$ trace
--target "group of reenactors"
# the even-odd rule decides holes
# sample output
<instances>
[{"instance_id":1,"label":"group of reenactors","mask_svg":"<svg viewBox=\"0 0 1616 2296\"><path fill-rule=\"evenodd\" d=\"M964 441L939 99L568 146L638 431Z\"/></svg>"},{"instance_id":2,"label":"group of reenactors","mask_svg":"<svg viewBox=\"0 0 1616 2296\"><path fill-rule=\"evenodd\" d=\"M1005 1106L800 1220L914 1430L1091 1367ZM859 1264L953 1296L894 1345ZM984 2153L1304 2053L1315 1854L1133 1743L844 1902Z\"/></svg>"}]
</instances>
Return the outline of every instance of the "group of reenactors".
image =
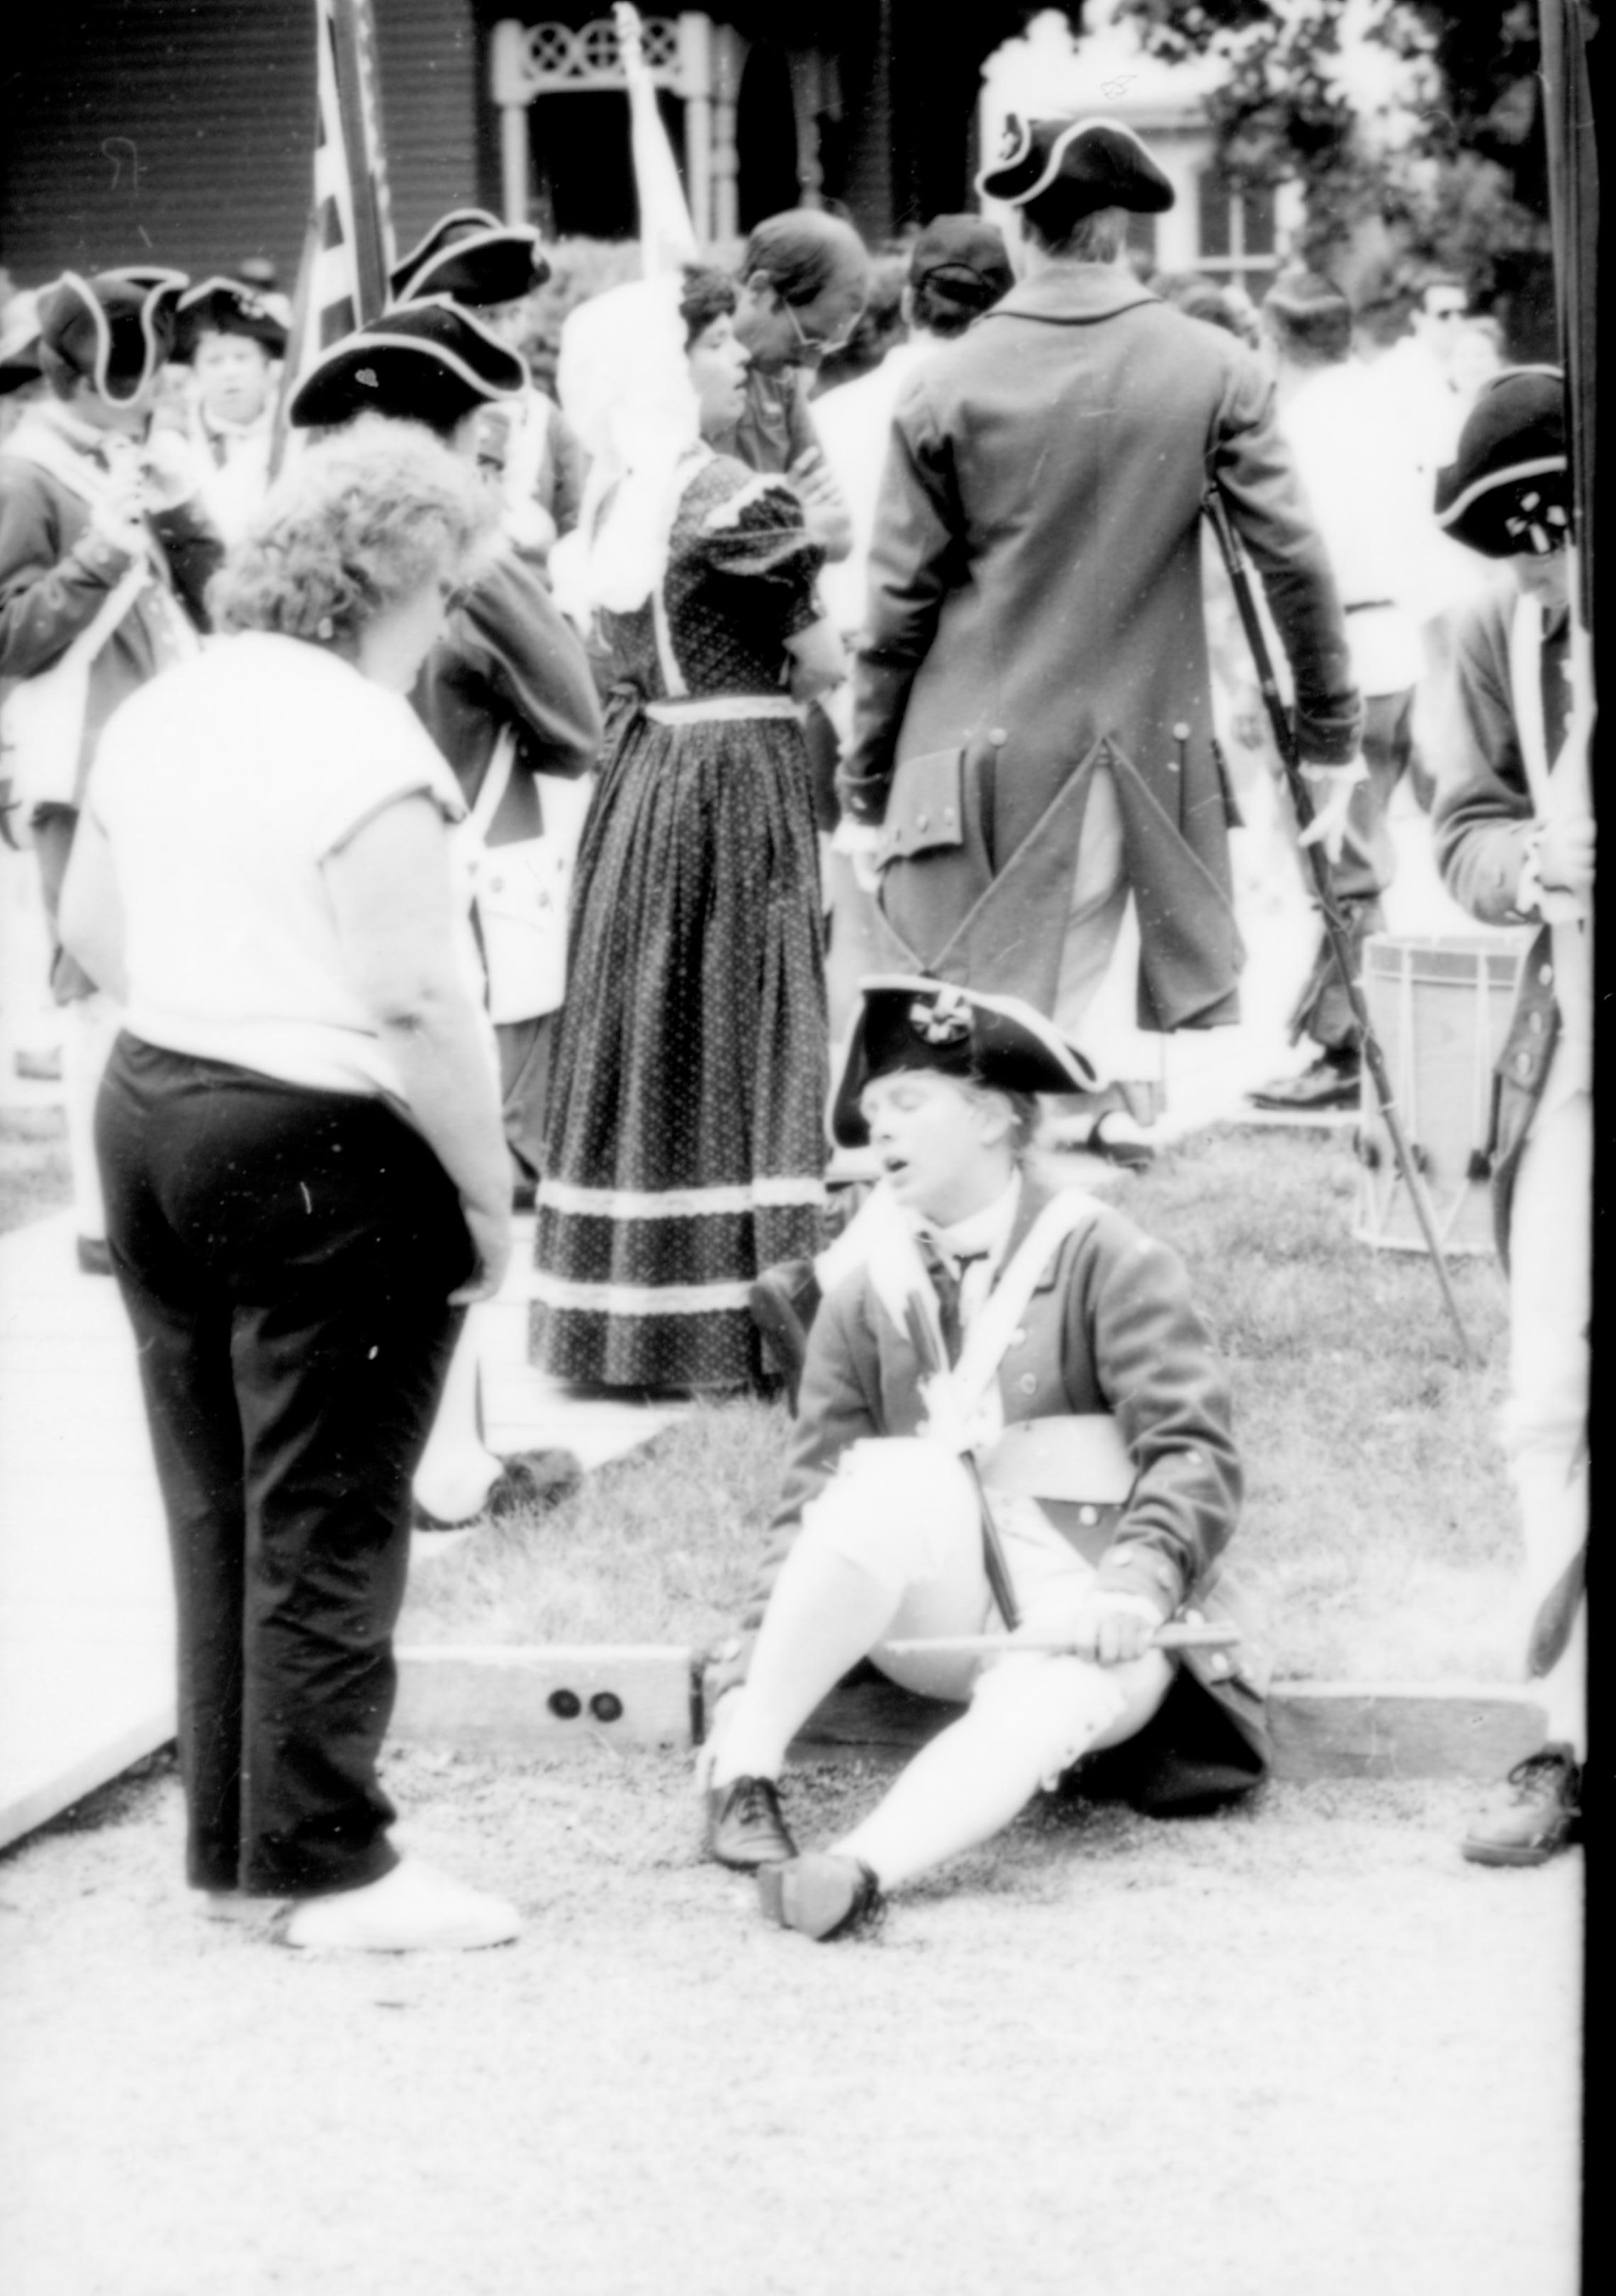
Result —
<instances>
[{"instance_id":1,"label":"group of reenactors","mask_svg":"<svg viewBox=\"0 0 1616 2296\"><path fill-rule=\"evenodd\" d=\"M869 542L868 586L836 779L842 851L877 893L885 964L864 981L833 1082L833 1136L870 1151L881 1177L857 1246L808 1327L790 1464L744 1642L727 1660L707 1758L710 1854L758 1877L767 1914L816 1939L854 1930L901 1883L1004 1826L1039 1787L1074 1769L1161 1812L1207 1809L1250 1791L1267 1769L1261 1658L1249 1639L1173 1651L1171 1629L1238 1618L1224 1562L1243 1488L1226 1380L1177 1258L1103 1201L1045 1180L1030 1153L1039 1095L1099 1094L1084 1026L1133 907L1139 1024L1163 1032L1233 1021L1243 954L1229 874L1232 797L1215 721L1202 603L1203 505L1215 488L1257 569L1290 669L1296 743L1332 820L1364 781L1365 708L1343 599L1257 357L1143 285L1126 259L1128 217L1168 208L1172 187L1136 135L1111 122L1018 121L978 188L1003 220L1012 283L963 333L933 343L898 391ZM1538 927L1501 1077L1496 1178L1513 1298L1511 1447L1533 1579L1549 1735L1474 1822L1464 1854L1485 1863L1538 1863L1572 1833L1583 1726L1577 1594L1586 1529L1593 825L1571 666L1571 504L1561 377L1507 369L1481 396L1434 492L1440 525L1501 576L1456 626L1433 816L1446 883L1476 917ZM0 673L26 819L52 905L99 731L124 697L198 644L206 578L267 488L289 314L261 284L129 269L63 279L40 296L31 399L0 456ZM392 309L321 357L290 403L294 427L393 414L480 452L506 496L515 540L474 636L415 702L472 800L489 767L498 706L521 713L546 771L587 772L601 733L584 647L550 596L543 560L578 506L576 447L512 347L515 316L543 268L531 234L472 211L447 217L398 268ZM778 1793L787 1746L824 1693L862 1659L963 1710L853 1831L826 1849L800 1849ZM749 384L750 460L795 473L833 550L845 554L847 516L819 455L804 376L857 316L858 268L849 255L844 292L750 272L754 334L781 343ZM509 1133L530 1180L544 1093L543 1019L501 1031ZM97 988L58 953L72 1073L94 1076ZM83 699L70 749L51 753L41 702L76 679ZM513 778L499 836L525 834L531 784ZM168 408L165 369L177 357L195 375L182 414ZM79 1234L94 1263L94 1208L84 1199Z\"/></svg>"}]
</instances>

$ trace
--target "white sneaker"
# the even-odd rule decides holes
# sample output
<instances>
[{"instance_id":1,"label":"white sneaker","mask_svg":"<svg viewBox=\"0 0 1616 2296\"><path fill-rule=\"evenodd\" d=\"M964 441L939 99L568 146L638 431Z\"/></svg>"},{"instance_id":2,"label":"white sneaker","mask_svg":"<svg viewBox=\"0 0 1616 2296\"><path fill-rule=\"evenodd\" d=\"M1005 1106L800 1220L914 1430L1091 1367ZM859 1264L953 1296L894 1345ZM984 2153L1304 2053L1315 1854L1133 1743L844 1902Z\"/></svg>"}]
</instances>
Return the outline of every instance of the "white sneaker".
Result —
<instances>
[{"instance_id":1,"label":"white sneaker","mask_svg":"<svg viewBox=\"0 0 1616 2296\"><path fill-rule=\"evenodd\" d=\"M193 1892L193 1901L203 1920L247 1927L267 1926L288 1902L283 1898L248 1895L238 1890L209 1890Z\"/></svg>"},{"instance_id":2,"label":"white sneaker","mask_svg":"<svg viewBox=\"0 0 1616 2296\"><path fill-rule=\"evenodd\" d=\"M299 1901L292 1909L279 1935L285 1945L314 1951L357 1950L384 1952L476 1949L511 1942L520 1935L521 1923L516 1909L505 1900L472 1889L414 1857L405 1857L398 1866L372 1884Z\"/></svg>"}]
</instances>

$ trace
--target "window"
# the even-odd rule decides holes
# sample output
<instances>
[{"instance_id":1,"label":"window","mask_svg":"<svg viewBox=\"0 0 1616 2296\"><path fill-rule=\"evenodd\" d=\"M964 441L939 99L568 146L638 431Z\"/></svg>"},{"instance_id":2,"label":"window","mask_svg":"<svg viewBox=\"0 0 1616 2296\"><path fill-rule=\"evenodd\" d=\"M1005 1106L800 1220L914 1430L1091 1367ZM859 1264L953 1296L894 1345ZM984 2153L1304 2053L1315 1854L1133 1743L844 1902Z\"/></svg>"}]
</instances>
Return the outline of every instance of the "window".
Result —
<instances>
[{"instance_id":1,"label":"window","mask_svg":"<svg viewBox=\"0 0 1616 2296\"><path fill-rule=\"evenodd\" d=\"M1235 189L1210 170L1200 177L1198 186L1198 250L1195 268L1222 283L1242 287L1253 301L1259 301L1278 270L1276 190L1271 185Z\"/></svg>"}]
</instances>

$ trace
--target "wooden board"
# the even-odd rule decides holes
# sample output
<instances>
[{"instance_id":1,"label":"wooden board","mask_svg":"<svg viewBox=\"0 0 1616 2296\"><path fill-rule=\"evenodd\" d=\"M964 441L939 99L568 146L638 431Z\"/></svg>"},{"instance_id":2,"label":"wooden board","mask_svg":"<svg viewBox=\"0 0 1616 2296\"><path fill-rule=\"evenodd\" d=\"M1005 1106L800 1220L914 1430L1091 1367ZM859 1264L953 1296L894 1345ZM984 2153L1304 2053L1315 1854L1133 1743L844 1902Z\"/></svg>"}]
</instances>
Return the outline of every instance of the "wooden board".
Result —
<instances>
[{"instance_id":1,"label":"wooden board","mask_svg":"<svg viewBox=\"0 0 1616 2296\"><path fill-rule=\"evenodd\" d=\"M599 1743L690 1745L699 1728L698 1653L675 1645L418 1647L400 1652L400 1695L393 1734L403 1742L552 1752ZM1270 1698L1276 1776L1282 1779L1461 1777L1490 1782L1543 1742L1543 1710L1529 1694L1501 1684L1287 1684L1277 1685ZM843 1685L820 1708L795 1742L794 1753L909 1754L946 1726L959 1710L913 1695L877 1675Z\"/></svg>"},{"instance_id":2,"label":"wooden board","mask_svg":"<svg viewBox=\"0 0 1616 2296\"><path fill-rule=\"evenodd\" d=\"M1429 1685L1292 1683L1276 1685L1269 1696L1276 1778L1296 1782L1329 1778L1464 1777L1481 1782L1497 1779L1544 1742L1542 1709L1529 1694L1498 1684ZM815 1713L796 1742L796 1751L809 1753L841 1749L904 1753L915 1751L937 1734L959 1710L915 1696L880 1677L843 1685Z\"/></svg>"},{"instance_id":3,"label":"wooden board","mask_svg":"<svg viewBox=\"0 0 1616 2296\"><path fill-rule=\"evenodd\" d=\"M1501 1779L1513 1764L1543 1745L1546 1726L1544 1710L1529 1692L1497 1684L1373 1685L1345 1683L1293 1683L1277 1686L1270 1698L1276 1776L1289 1779L1462 1777L1481 1782Z\"/></svg>"},{"instance_id":4,"label":"wooden board","mask_svg":"<svg viewBox=\"0 0 1616 2296\"><path fill-rule=\"evenodd\" d=\"M604 1742L620 1745L690 1745L695 1734L698 1656L680 1645L561 1645L416 1646L398 1650L399 1689L390 1735L400 1742L458 1745L480 1751L546 1752L585 1750Z\"/></svg>"}]
</instances>

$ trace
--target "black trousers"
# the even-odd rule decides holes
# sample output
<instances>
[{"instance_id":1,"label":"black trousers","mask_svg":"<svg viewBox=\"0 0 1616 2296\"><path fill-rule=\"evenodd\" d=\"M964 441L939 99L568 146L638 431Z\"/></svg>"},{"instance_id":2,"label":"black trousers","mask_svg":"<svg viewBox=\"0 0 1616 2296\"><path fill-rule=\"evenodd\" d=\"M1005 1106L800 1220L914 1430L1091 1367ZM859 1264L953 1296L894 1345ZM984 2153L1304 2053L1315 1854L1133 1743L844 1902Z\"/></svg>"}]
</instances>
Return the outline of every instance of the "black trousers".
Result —
<instances>
[{"instance_id":1,"label":"black trousers","mask_svg":"<svg viewBox=\"0 0 1616 2296\"><path fill-rule=\"evenodd\" d=\"M188 1814L187 1874L196 1887L307 1894L365 1884L398 1862L385 1833L395 1814L375 1775L397 1684L391 1644L407 1569L410 1491L462 1316L447 1296L470 1272L472 1252L454 1186L424 1141L381 1101L291 1087L249 1071L157 1049L125 1033L115 1046L96 1111L110 1244L134 1332L173 1553L178 1611L180 1748Z\"/></svg>"}]
</instances>

